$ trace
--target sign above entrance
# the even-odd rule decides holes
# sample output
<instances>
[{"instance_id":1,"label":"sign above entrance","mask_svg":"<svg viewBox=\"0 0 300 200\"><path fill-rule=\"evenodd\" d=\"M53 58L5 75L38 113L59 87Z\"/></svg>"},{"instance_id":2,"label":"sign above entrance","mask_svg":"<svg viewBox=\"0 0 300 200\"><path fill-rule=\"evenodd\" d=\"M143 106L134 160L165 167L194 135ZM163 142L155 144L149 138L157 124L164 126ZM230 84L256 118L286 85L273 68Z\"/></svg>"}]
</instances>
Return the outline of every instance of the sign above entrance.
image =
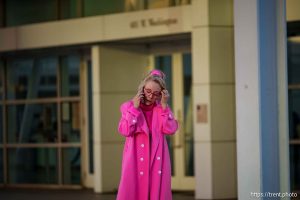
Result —
<instances>
[{"instance_id":1,"label":"sign above entrance","mask_svg":"<svg viewBox=\"0 0 300 200\"><path fill-rule=\"evenodd\" d=\"M143 28L157 26L169 26L173 25L178 24L178 19L174 18L169 18L165 19L159 18L157 19L151 18L147 19L143 19L139 20L131 21L129 25L131 29L132 27L133 29L138 28Z\"/></svg>"},{"instance_id":2,"label":"sign above entrance","mask_svg":"<svg viewBox=\"0 0 300 200\"><path fill-rule=\"evenodd\" d=\"M149 10L108 15L103 17L103 40L111 41L115 40L136 38L151 37L174 34L186 33L191 32L192 28L191 20L192 18L192 9L191 5L187 5L183 6L179 6L157 9L153 9Z\"/></svg>"}]
</instances>

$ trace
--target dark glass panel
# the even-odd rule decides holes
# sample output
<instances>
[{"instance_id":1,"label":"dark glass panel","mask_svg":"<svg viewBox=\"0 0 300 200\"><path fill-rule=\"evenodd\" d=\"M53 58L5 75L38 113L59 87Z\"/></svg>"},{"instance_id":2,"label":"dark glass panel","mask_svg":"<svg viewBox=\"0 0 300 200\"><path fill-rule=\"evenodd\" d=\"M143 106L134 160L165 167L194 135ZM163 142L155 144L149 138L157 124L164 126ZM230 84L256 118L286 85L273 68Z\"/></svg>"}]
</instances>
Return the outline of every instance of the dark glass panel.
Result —
<instances>
[{"instance_id":1,"label":"dark glass panel","mask_svg":"<svg viewBox=\"0 0 300 200\"><path fill-rule=\"evenodd\" d=\"M15 26L27 24L34 23L49 21L56 20L58 15L57 14L57 1L55 0L6 0L5 3L6 16L5 17L6 23L5 21L6 26Z\"/></svg>"},{"instance_id":2,"label":"dark glass panel","mask_svg":"<svg viewBox=\"0 0 300 200\"><path fill-rule=\"evenodd\" d=\"M0 148L0 184L3 183L4 183L4 177L3 164L4 164L3 161L3 150L4 149Z\"/></svg>"},{"instance_id":3,"label":"dark glass panel","mask_svg":"<svg viewBox=\"0 0 300 200\"><path fill-rule=\"evenodd\" d=\"M53 148L16 148L8 150L8 182L11 184L27 183L28 184L58 184L58 168L57 149Z\"/></svg>"},{"instance_id":4,"label":"dark glass panel","mask_svg":"<svg viewBox=\"0 0 300 200\"><path fill-rule=\"evenodd\" d=\"M290 148L290 169L291 187L291 191L299 191L300 187L300 145L291 145Z\"/></svg>"},{"instance_id":5,"label":"dark glass panel","mask_svg":"<svg viewBox=\"0 0 300 200\"><path fill-rule=\"evenodd\" d=\"M3 107L0 103L0 144L4 143L3 142Z\"/></svg>"},{"instance_id":6,"label":"dark glass panel","mask_svg":"<svg viewBox=\"0 0 300 200\"><path fill-rule=\"evenodd\" d=\"M189 53L187 54L183 54L183 76L184 84L184 131L185 147L184 145L185 151L185 175L188 176L194 176L194 153L193 126L193 118L192 111L193 105L192 98L193 100L192 93L192 61L191 54Z\"/></svg>"},{"instance_id":7,"label":"dark glass panel","mask_svg":"<svg viewBox=\"0 0 300 200\"><path fill-rule=\"evenodd\" d=\"M84 16L91 16L108 14L113 13L119 13L124 12L124 5L125 1L123 0L84 0L83 6L84 10Z\"/></svg>"},{"instance_id":8,"label":"dark glass panel","mask_svg":"<svg viewBox=\"0 0 300 200\"><path fill-rule=\"evenodd\" d=\"M80 184L81 182L81 153L80 148L66 148L62 150L63 156L62 155L63 170L63 183L66 184Z\"/></svg>"},{"instance_id":9,"label":"dark glass panel","mask_svg":"<svg viewBox=\"0 0 300 200\"><path fill-rule=\"evenodd\" d=\"M56 58L45 58L37 60L29 59L11 61L8 63L7 76L7 96L9 100L18 99L29 99L42 98L55 97L57 94L57 90L56 71L58 63Z\"/></svg>"},{"instance_id":10,"label":"dark glass panel","mask_svg":"<svg viewBox=\"0 0 300 200\"><path fill-rule=\"evenodd\" d=\"M8 143L42 143L57 142L57 104L26 104L24 105L14 105L8 106L7 118L8 136Z\"/></svg>"},{"instance_id":11,"label":"dark glass panel","mask_svg":"<svg viewBox=\"0 0 300 200\"><path fill-rule=\"evenodd\" d=\"M172 56L170 55L165 55L163 56L156 56L155 59L155 68L160 70L164 72L166 76L166 80L167 89L171 95L170 96L168 103L172 109ZM174 168L175 170L174 163L174 154L173 141L171 137L172 136L166 136L167 141L170 153L170 157L171 161L173 167L171 168L172 170L172 177L174 174Z\"/></svg>"},{"instance_id":12,"label":"dark glass panel","mask_svg":"<svg viewBox=\"0 0 300 200\"><path fill-rule=\"evenodd\" d=\"M80 91L80 87L79 83L80 75L79 76L80 70L80 57L78 56L66 56L61 58L61 64L60 68L61 74L60 72L61 78L61 90L62 96L79 96Z\"/></svg>"}]
</instances>

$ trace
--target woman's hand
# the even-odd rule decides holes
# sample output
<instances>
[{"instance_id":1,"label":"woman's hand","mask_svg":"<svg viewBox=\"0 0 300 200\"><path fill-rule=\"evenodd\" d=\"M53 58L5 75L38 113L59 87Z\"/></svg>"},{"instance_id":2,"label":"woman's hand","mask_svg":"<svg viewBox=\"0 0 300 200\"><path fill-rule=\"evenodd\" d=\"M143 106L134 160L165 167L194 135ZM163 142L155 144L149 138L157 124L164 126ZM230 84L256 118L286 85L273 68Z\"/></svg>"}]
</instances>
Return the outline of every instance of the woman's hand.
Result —
<instances>
[{"instance_id":1,"label":"woman's hand","mask_svg":"<svg viewBox=\"0 0 300 200\"><path fill-rule=\"evenodd\" d=\"M161 104L164 110L167 106L167 104L170 94L169 96L169 92L165 89L166 90L162 90L161 93L162 97L161 98Z\"/></svg>"},{"instance_id":2,"label":"woman's hand","mask_svg":"<svg viewBox=\"0 0 300 200\"><path fill-rule=\"evenodd\" d=\"M138 92L134 98L133 99L134 107L137 108L139 107L140 103L142 98L144 98L144 96L142 92Z\"/></svg>"}]
</instances>

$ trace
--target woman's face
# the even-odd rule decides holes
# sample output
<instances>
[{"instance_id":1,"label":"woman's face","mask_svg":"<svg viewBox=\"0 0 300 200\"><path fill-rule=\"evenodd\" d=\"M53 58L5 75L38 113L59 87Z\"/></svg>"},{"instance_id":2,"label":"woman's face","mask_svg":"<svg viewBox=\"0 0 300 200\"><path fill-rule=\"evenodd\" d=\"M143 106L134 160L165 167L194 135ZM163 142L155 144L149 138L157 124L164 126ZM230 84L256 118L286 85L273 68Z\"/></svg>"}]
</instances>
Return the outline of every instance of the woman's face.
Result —
<instances>
[{"instance_id":1,"label":"woman's face","mask_svg":"<svg viewBox=\"0 0 300 200\"><path fill-rule=\"evenodd\" d=\"M143 91L145 95L145 103L148 104L152 104L157 100L160 98L161 94L161 88L159 84L153 81L150 81L146 82L146 83L144 87L144 91Z\"/></svg>"}]
</instances>

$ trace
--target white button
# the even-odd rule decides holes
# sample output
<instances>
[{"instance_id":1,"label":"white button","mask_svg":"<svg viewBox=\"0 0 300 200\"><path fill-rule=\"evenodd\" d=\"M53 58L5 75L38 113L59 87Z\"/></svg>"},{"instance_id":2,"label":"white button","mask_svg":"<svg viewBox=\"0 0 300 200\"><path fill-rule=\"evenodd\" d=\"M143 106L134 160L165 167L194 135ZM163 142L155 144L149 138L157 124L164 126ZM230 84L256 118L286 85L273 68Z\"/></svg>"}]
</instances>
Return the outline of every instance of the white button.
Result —
<instances>
[{"instance_id":1,"label":"white button","mask_svg":"<svg viewBox=\"0 0 300 200\"><path fill-rule=\"evenodd\" d=\"M158 160L162 159L158 156L157 159Z\"/></svg>"},{"instance_id":2,"label":"white button","mask_svg":"<svg viewBox=\"0 0 300 200\"><path fill-rule=\"evenodd\" d=\"M141 144L142 149L144 146L144 144Z\"/></svg>"},{"instance_id":3,"label":"white button","mask_svg":"<svg viewBox=\"0 0 300 200\"><path fill-rule=\"evenodd\" d=\"M140 173L140 175L143 175L144 174L142 170Z\"/></svg>"},{"instance_id":4,"label":"white button","mask_svg":"<svg viewBox=\"0 0 300 200\"><path fill-rule=\"evenodd\" d=\"M134 123L136 123L136 120L134 119L131 121Z\"/></svg>"},{"instance_id":5,"label":"white button","mask_svg":"<svg viewBox=\"0 0 300 200\"><path fill-rule=\"evenodd\" d=\"M143 157L139 159L142 161L145 159Z\"/></svg>"},{"instance_id":6,"label":"white button","mask_svg":"<svg viewBox=\"0 0 300 200\"><path fill-rule=\"evenodd\" d=\"M160 170L159 169L158 174L161 174L163 172Z\"/></svg>"}]
</instances>

